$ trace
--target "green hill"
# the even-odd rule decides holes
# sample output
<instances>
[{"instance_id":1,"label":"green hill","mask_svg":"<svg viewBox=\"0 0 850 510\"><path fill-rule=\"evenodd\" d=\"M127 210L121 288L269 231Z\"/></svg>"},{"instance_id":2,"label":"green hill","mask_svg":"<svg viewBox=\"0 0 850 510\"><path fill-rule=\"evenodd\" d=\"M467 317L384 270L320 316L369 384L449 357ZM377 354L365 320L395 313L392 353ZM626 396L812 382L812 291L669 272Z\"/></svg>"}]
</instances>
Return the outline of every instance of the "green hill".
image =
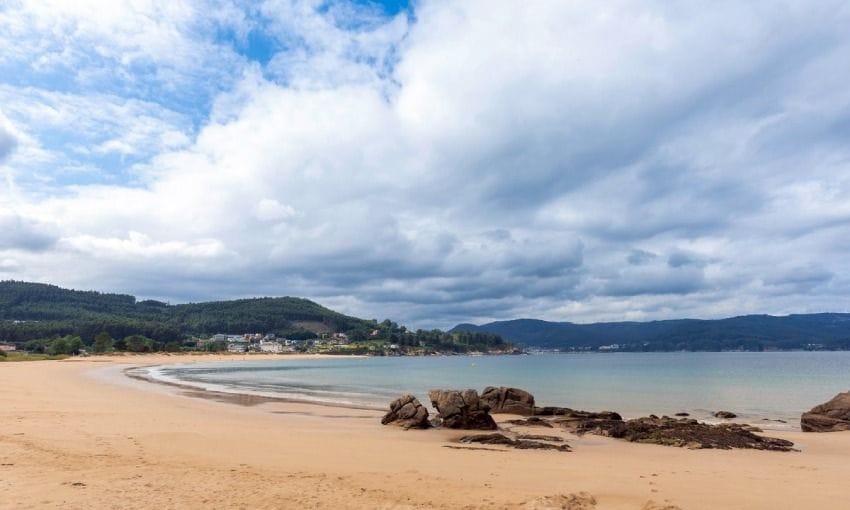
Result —
<instances>
[{"instance_id":1,"label":"green hill","mask_svg":"<svg viewBox=\"0 0 850 510\"><path fill-rule=\"evenodd\" d=\"M374 329L378 323L343 315L309 300L291 297L243 299L239 300L171 305L153 300L139 301L130 295L70 290L51 285L12 281L2 281L0 288L0 340L16 342L69 334L91 337L101 331L106 331L116 338L137 334L161 341L175 340L191 335L209 335L222 332L227 333L261 332L286 336L302 333L335 332Z\"/></svg>"},{"instance_id":2,"label":"green hill","mask_svg":"<svg viewBox=\"0 0 850 510\"><path fill-rule=\"evenodd\" d=\"M482 325L460 324L451 330L487 332L499 335L511 342L528 347L568 350L593 350L603 346L618 345L619 350L646 351L665 351L682 350L705 351L734 350L850 349L850 313L821 313L782 316L750 315L714 320L683 319L646 322L621 322L581 324L524 319L494 322Z\"/></svg>"},{"instance_id":3,"label":"green hill","mask_svg":"<svg viewBox=\"0 0 850 510\"><path fill-rule=\"evenodd\" d=\"M0 284L0 341L44 347L53 339L67 336L78 337L84 346L92 345L97 334L105 332L117 340L139 335L150 348L187 349L194 347L191 337L208 337L215 334L271 333L281 337L307 339L330 333L346 333L353 343L346 353L368 353L373 348L395 345L394 352L439 351L457 352L478 351L503 351L512 349L499 336L482 332L410 331L392 321L365 320L336 312L307 299L291 297L269 297L172 305L154 300L137 301L135 296L63 289L53 285L3 280Z\"/></svg>"}]
</instances>

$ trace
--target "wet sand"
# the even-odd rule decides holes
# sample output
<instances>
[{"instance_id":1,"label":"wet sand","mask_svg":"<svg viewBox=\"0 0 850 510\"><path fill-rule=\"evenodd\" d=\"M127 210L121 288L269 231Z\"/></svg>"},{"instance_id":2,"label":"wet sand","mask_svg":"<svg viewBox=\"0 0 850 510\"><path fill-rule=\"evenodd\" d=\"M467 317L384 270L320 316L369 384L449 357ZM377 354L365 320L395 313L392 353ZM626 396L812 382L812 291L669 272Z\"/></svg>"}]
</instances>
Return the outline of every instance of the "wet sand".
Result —
<instances>
[{"instance_id":1,"label":"wet sand","mask_svg":"<svg viewBox=\"0 0 850 510\"><path fill-rule=\"evenodd\" d=\"M0 508L553 508L642 509L676 507L688 510L728 508L755 509L807 508L846 509L850 506L846 477L850 470L850 433L814 434L772 431L768 434L794 441L801 452L687 450L653 445L632 444L594 436L577 437L561 432L574 452L507 450L500 447L448 448L461 433L443 430L407 431L379 425L380 412L253 399L238 402L182 388L131 379L122 373L125 368L138 365L269 358L253 356L182 356L149 355L0 364L3 403L0 409Z\"/></svg>"}]
</instances>

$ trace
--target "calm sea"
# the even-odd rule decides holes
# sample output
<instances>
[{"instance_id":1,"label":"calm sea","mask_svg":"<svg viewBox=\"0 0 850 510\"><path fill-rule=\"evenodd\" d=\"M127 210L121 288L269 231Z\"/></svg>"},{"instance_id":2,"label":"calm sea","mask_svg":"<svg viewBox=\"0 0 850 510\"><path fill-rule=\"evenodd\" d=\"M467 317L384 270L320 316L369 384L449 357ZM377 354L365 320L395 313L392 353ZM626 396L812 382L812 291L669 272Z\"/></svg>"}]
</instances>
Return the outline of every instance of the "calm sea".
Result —
<instances>
[{"instance_id":1,"label":"calm sea","mask_svg":"<svg viewBox=\"0 0 850 510\"><path fill-rule=\"evenodd\" d=\"M307 401L343 404L383 409L390 400L405 392L414 393L425 403L429 388L475 388L480 391L487 385L521 387L533 393L539 405L555 405L588 410L615 410L627 417L685 412L705 420L716 410L734 411L744 420L787 420L789 427L796 426L801 412L829 399L839 392L850 390L850 352L700 353L677 353L557 354L522 356L488 356L296 359L200 364L151 368L151 376L213 390L274 396Z\"/></svg>"}]
</instances>

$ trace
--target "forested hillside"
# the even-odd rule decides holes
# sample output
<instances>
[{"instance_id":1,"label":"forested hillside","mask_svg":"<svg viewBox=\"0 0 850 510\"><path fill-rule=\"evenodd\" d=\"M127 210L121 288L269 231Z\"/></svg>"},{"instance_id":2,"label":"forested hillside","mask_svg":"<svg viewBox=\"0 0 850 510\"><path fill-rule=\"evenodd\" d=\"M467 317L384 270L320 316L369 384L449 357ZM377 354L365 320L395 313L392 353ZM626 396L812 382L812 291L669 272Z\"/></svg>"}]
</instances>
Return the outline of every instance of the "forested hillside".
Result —
<instances>
[{"instance_id":1,"label":"forested hillside","mask_svg":"<svg viewBox=\"0 0 850 510\"><path fill-rule=\"evenodd\" d=\"M782 316L752 315L715 320L700 320L690 319L644 322L622 322L581 324L524 319L494 322L482 325L460 324L451 331L484 331L500 335L508 341L528 347L570 350L595 349L616 344L617 350L654 351L693 350L697 351L789 349L850 349L850 314L833 313Z\"/></svg>"},{"instance_id":2,"label":"forested hillside","mask_svg":"<svg viewBox=\"0 0 850 510\"><path fill-rule=\"evenodd\" d=\"M344 333L353 341L349 353L369 352L369 346L395 345L398 352L415 350L455 352L505 350L511 349L498 335L482 332L409 331L391 320L366 320L341 314L306 299L290 297L269 297L172 305L154 300L137 301L135 296L63 289L53 285L3 280L0 284L0 342L15 343L28 350L45 350L61 337L84 346L94 345L96 336L105 334L103 342L116 348L141 351L190 349L194 346L193 337L205 338L217 333L237 334L250 333L272 334L293 339L311 339L323 334Z\"/></svg>"},{"instance_id":3,"label":"forested hillside","mask_svg":"<svg viewBox=\"0 0 850 510\"><path fill-rule=\"evenodd\" d=\"M0 285L0 341L19 342L32 339L72 334L90 338L99 332L106 331L116 338L136 334L162 341L179 339L186 335L206 335L222 332L238 333L251 332L273 333L283 335L311 331L303 322L319 323L332 332L374 328L376 323L340 314L308 300L293 297L244 299L240 300L173 305L151 300L139 301L129 295L70 290L51 285L11 281L3 281Z\"/></svg>"}]
</instances>

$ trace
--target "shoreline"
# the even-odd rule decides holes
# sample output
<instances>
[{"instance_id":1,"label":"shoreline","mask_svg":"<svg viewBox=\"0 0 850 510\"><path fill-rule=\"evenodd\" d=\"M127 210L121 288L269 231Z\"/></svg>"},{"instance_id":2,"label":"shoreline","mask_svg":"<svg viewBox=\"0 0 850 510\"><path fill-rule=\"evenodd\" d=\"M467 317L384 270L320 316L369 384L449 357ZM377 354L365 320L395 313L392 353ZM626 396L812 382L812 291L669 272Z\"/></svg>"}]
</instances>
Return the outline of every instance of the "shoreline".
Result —
<instances>
[{"instance_id":1,"label":"shoreline","mask_svg":"<svg viewBox=\"0 0 850 510\"><path fill-rule=\"evenodd\" d=\"M249 385L233 386L210 382L200 382L181 379L177 376L156 374L151 369L176 365L212 364L216 363L266 361L283 362L302 359L347 359L349 355L295 354L280 355L274 354L205 354L199 356L190 354L188 359L181 356L153 355L160 362L126 369L127 376L134 377L156 384L171 384L189 391L199 392L194 395L201 398L206 397L223 400L230 399L252 399L309 404L323 406L382 411L384 413L389 402L398 395L382 400L376 399L372 402L353 402L345 400L348 395L344 392L337 393L337 397L288 396L283 394L276 394L273 390L259 389ZM688 417L713 425L728 423L734 423L758 427L768 432L800 431L799 416L791 416L784 413L740 413L735 419L724 419L715 417L712 410L694 407L665 412L649 407L642 410L625 411L616 408L608 409L589 407L585 411L616 411L626 419L631 419L654 415L665 415L674 416L676 412L687 411ZM427 390L419 387L420 391L412 390L404 390L413 393L434 413L427 399ZM537 404L571 407L569 402L554 402L544 401ZM148 370L144 373L129 373L143 368ZM370 356L356 356L361 359Z\"/></svg>"},{"instance_id":2,"label":"shoreline","mask_svg":"<svg viewBox=\"0 0 850 510\"><path fill-rule=\"evenodd\" d=\"M303 404L338 408L377 411L383 411L377 406L361 406L335 401L326 401L290 398L279 396L273 396L255 393L248 391L231 391L215 390L174 380L153 377L150 373L144 374L131 372L141 369L150 369L165 366L160 364L131 366L121 370L122 375L149 384L160 384L180 390L182 395L224 402L236 403L240 405L253 405L261 403L274 403Z\"/></svg>"},{"instance_id":3,"label":"shoreline","mask_svg":"<svg viewBox=\"0 0 850 510\"><path fill-rule=\"evenodd\" d=\"M258 402L242 405L181 395L179 389L132 379L119 372L126 366L180 359L153 356L21 363L0 367L0 382L6 393L0 412L0 486L13 496L16 508L84 508L94 506L128 508L250 507L255 508L509 508L558 508L614 510L676 509L691 510L726 508L757 509L793 508L840 509L847 496L844 473L850 462L850 432L820 434L785 432L770 435L795 441L801 452L768 452L745 450L694 450L630 443L596 436L576 437L564 432L572 453L521 450L452 448L462 431L407 431L379 424L379 412L282 402ZM577 495L590 494L596 505Z\"/></svg>"}]
</instances>

